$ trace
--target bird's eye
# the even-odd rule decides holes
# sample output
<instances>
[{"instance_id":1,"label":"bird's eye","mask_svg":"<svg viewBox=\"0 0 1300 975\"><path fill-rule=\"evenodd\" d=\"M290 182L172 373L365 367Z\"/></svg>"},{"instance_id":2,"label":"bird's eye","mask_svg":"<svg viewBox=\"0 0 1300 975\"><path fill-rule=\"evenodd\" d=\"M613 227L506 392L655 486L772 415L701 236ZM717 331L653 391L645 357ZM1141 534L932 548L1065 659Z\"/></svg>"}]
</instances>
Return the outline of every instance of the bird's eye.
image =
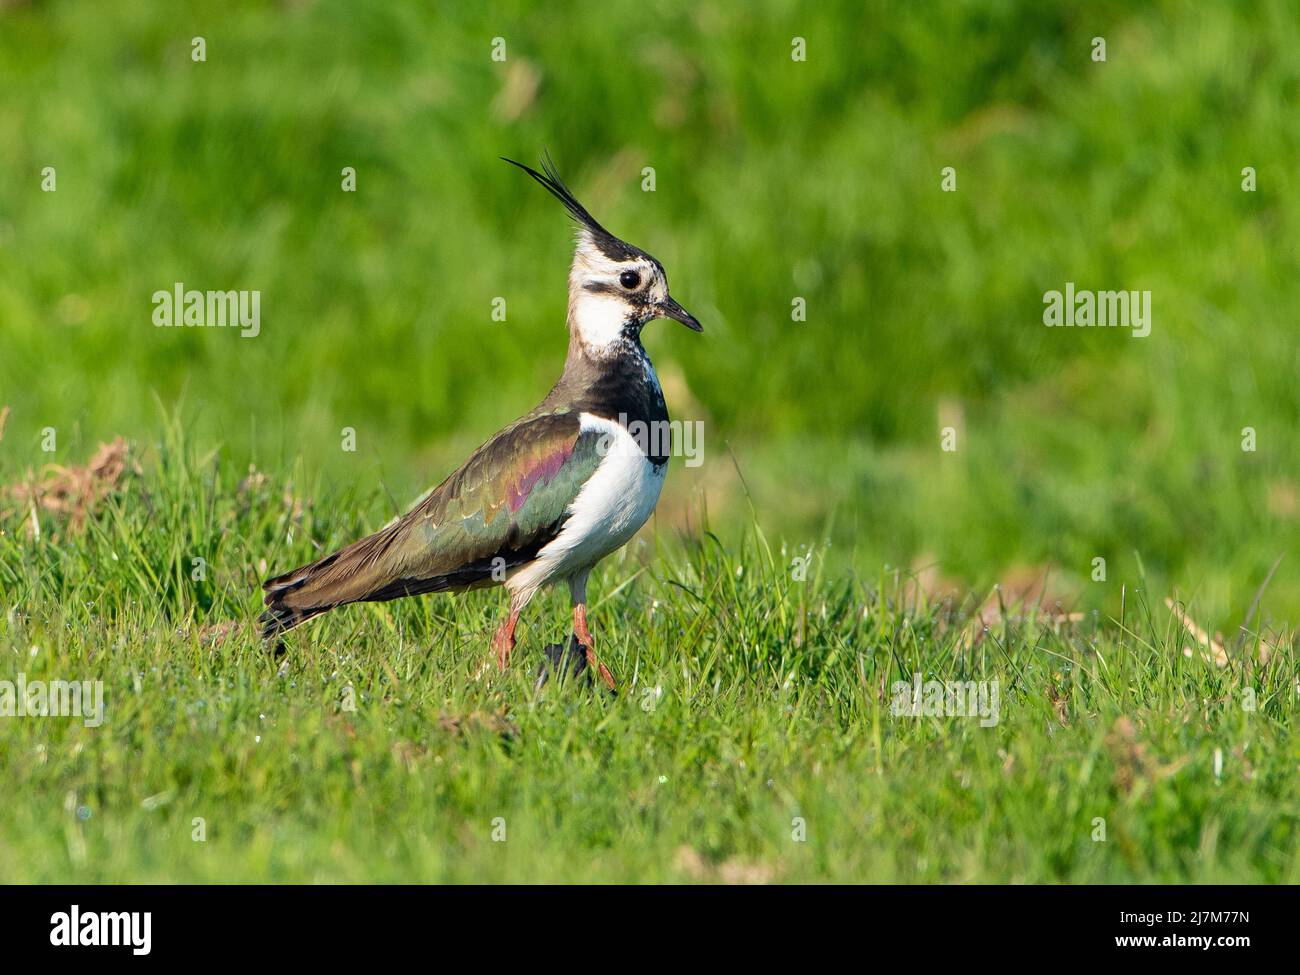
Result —
<instances>
[{"instance_id":1,"label":"bird's eye","mask_svg":"<svg viewBox=\"0 0 1300 975\"><path fill-rule=\"evenodd\" d=\"M619 280L621 284L625 289L632 290L636 289L641 283L641 278L638 272L630 270L621 272Z\"/></svg>"}]
</instances>

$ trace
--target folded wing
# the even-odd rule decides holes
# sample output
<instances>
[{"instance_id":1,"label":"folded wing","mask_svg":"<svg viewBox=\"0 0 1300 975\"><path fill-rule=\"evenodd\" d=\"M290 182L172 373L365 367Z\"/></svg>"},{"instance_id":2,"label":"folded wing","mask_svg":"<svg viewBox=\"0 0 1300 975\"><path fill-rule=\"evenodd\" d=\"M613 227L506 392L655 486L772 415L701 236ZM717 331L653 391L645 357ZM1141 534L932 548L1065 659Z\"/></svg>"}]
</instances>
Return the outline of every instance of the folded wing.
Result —
<instances>
[{"instance_id":1,"label":"folded wing","mask_svg":"<svg viewBox=\"0 0 1300 975\"><path fill-rule=\"evenodd\" d=\"M506 571L531 561L540 549L555 538L570 513L570 505L601 459L600 432L582 430L578 415L566 409L533 413L498 433L406 515L379 531L321 560L265 582L265 611L261 617L264 636L270 637L337 606L358 601L382 601L419 593L465 589L502 580Z\"/></svg>"}]
</instances>

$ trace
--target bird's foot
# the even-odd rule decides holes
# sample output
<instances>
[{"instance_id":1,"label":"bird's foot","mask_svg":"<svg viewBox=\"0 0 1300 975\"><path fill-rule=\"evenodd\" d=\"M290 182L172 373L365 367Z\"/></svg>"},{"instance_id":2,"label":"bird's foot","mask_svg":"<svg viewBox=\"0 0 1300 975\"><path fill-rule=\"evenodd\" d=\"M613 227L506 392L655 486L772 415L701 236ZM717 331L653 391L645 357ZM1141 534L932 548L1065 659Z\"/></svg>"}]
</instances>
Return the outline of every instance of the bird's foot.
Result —
<instances>
[{"instance_id":1,"label":"bird's foot","mask_svg":"<svg viewBox=\"0 0 1300 975\"><path fill-rule=\"evenodd\" d=\"M594 650L594 643L587 626L585 601L579 600L574 604L573 617L574 632L577 640L583 648L588 666L599 673L601 678L611 692L616 692L616 683L611 672L597 657Z\"/></svg>"},{"instance_id":2,"label":"bird's foot","mask_svg":"<svg viewBox=\"0 0 1300 975\"><path fill-rule=\"evenodd\" d=\"M606 665L598 659L592 647L586 644L583 648L588 666L598 671L601 678L611 692L616 692L617 686L612 674Z\"/></svg>"}]
</instances>

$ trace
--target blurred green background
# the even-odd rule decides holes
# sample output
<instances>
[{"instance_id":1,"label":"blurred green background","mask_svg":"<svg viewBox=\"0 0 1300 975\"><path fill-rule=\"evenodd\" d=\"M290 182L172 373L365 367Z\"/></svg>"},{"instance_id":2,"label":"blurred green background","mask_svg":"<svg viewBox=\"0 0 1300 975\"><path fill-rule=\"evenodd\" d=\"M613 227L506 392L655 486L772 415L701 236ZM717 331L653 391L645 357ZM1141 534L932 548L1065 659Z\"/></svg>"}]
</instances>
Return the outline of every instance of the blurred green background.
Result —
<instances>
[{"instance_id":1,"label":"blurred green background","mask_svg":"<svg viewBox=\"0 0 1300 975\"><path fill-rule=\"evenodd\" d=\"M676 417L705 421L705 464L670 476L659 525L693 525L704 502L715 527L755 517L767 533L861 571L938 564L945 576L977 587L1047 565L1089 605L1114 611L1122 583L1197 597L1214 627L1235 627L1275 559L1286 552L1263 604L1271 621L1300 616L1297 273L1300 269L1300 14L1292 3L678 3L478 4L300 2L0 2L0 403L12 409L0 449L4 482L49 463L83 463L98 442L120 433L148 448L177 410L195 445L221 445L229 464L285 471L294 457L325 482L376 493L374 525L449 472L477 442L539 401L561 368L570 228L559 206L497 156L535 160L544 147L599 220L664 261L676 296L707 325L704 337L661 322L645 333ZM261 336L246 340L230 329L155 329L150 296L180 280L189 288L261 290ZM1046 329L1042 295L1070 281L1085 289L1151 289L1154 326L1145 340L1120 329ZM958 429L957 451L940 450L941 427ZM1108 559L1107 582L1089 581L1093 558ZM58 451L41 452L41 430L58 429ZM356 428L357 452L340 450L342 427ZM957 192L940 192L944 166L956 168ZM356 193L340 190L345 166L357 169ZM206 63L190 60L194 36L206 40ZM1105 37L1108 60L1094 63L1092 37ZM806 39L807 61L792 61L792 37ZM57 191L40 190L45 166L57 170ZM1258 191L1242 192L1245 166L1257 170ZM806 299L807 321L791 321L793 298ZM491 319L494 297L507 300L506 322ZM1242 451L1244 427L1256 430L1257 450ZM655 168L656 191L641 190L645 166Z\"/></svg>"}]
</instances>

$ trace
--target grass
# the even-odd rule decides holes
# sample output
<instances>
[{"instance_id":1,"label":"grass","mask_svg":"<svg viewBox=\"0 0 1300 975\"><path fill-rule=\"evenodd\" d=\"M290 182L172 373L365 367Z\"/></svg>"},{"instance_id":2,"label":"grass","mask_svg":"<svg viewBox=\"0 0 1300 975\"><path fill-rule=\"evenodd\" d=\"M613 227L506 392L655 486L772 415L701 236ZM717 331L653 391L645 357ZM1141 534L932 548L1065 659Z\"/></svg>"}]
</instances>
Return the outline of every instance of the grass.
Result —
<instances>
[{"instance_id":1,"label":"grass","mask_svg":"<svg viewBox=\"0 0 1300 975\"><path fill-rule=\"evenodd\" d=\"M287 657L276 661L239 620L248 620L259 575L351 538L381 500L303 493L301 482L241 474L172 440L121 482L80 533L44 514L38 543L15 515L0 540L0 580L11 599L0 654L28 679L102 679L108 720L98 729L68 718L0 720L0 756L11 801L0 806L0 875L13 882L466 881L1225 881L1296 882L1300 754L1293 740L1296 650L1285 634L1262 663L1258 638L1232 648L1227 667L1210 664L1176 617L1142 592L1129 592L1125 619L1055 624L1009 612L984 633L966 606L936 601L902 575L830 576L815 557L802 581L757 527L726 542L706 528L693 538L645 536L600 568L592 627L625 690L613 699L576 680L534 688L541 647L565 633L568 607L558 596L535 604L510 674L481 673L500 600L494 592L349 608L293 635ZM997 725L966 718L892 715L893 683L921 672L925 679L998 682ZM206 579L192 581L194 552L206 559Z\"/></svg>"},{"instance_id":2,"label":"grass","mask_svg":"<svg viewBox=\"0 0 1300 975\"><path fill-rule=\"evenodd\" d=\"M1300 243L1299 24L1289 3L970 1L926 4L670 1L650 15L634 0L570 4L208 0L179 4L0 0L0 411L0 680L44 675L104 680L109 724L0 719L0 876L7 879L1296 880L1295 626L1300 617L1300 423L1293 293ZM498 606L493 594L346 610L295 636L285 661L270 660L245 629L260 579L376 528L544 394L561 364L570 227L554 202L497 156L533 159L546 147L597 218L664 261L676 296L706 324L705 336L658 324L645 333L674 417L703 424L704 465L673 465L653 528L593 579L595 632L628 693L611 701L579 685L533 691L541 647L565 632L563 599L533 607L513 676L476 680ZM80 464L120 434L136 463L79 527L57 511L32 512L21 487ZM891 717L888 684L913 674L1000 682L1001 722ZM1065 286L1152 291L1152 334L1042 327L1043 294ZM153 327L151 295L175 284L261 292L261 333ZM1206 663L1165 597L1226 638L1228 666ZM989 613L1002 600L1043 596L1044 614ZM1085 616L1069 626L1046 622L1058 598Z\"/></svg>"}]
</instances>

